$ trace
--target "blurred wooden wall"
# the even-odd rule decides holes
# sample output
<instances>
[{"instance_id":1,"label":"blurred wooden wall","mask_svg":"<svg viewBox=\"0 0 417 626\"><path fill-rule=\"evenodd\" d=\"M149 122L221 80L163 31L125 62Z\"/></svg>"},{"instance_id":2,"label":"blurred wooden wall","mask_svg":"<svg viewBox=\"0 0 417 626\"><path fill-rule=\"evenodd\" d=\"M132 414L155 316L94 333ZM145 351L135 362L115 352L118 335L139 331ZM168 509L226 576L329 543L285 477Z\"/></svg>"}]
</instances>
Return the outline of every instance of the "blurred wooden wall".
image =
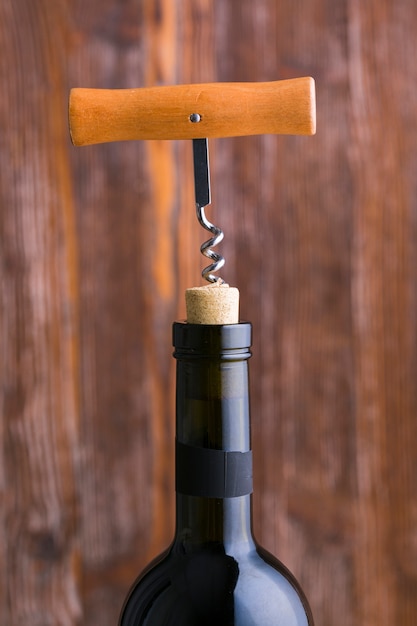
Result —
<instances>
[{"instance_id":1,"label":"blurred wooden wall","mask_svg":"<svg viewBox=\"0 0 417 626\"><path fill-rule=\"evenodd\" d=\"M224 230L225 278L241 290L242 316L254 324L254 356L251 363L253 438L256 478L254 517L257 538L288 565L304 585L319 626L415 626L417 611L417 70L416 59L417 5L414 0L318 0L302 1L251 0L2 0L0 4L0 218L1 232L0 626L114 626L127 588L145 563L169 543L173 530L173 424L174 364L171 355L171 322L184 316L183 290L200 282L199 244L205 237L194 216L191 147L188 143L151 142L72 148L67 131L67 97L70 86L123 87L207 81L258 81L312 75L317 83L318 129L316 137L258 137L211 141L213 203L210 215Z\"/></svg>"}]
</instances>

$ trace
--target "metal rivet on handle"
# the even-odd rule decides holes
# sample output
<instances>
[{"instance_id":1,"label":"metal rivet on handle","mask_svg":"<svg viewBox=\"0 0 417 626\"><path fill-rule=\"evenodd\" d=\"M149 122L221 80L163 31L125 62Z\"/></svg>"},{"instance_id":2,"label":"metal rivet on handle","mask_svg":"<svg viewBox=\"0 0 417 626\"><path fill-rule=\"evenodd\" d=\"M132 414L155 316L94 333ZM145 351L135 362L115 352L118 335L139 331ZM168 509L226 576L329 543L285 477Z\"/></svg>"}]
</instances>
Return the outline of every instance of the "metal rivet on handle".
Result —
<instances>
[{"instance_id":1,"label":"metal rivet on handle","mask_svg":"<svg viewBox=\"0 0 417 626\"><path fill-rule=\"evenodd\" d=\"M194 113L190 115L189 118L192 123L196 123L200 122L201 118L201 117L198 113Z\"/></svg>"}]
</instances>

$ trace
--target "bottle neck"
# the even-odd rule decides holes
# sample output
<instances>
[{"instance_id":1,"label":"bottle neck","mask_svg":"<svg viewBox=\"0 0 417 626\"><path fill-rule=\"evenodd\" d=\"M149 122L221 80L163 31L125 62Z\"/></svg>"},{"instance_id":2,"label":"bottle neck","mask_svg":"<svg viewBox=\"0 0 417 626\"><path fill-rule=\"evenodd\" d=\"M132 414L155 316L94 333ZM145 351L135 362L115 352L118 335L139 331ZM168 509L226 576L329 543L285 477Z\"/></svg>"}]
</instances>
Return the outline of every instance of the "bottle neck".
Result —
<instances>
[{"instance_id":1,"label":"bottle neck","mask_svg":"<svg viewBox=\"0 0 417 626\"><path fill-rule=\"evenodd\" d=\"M218 326L192 325L181 323L174 323L174 355L177 361L176 444L176 544L189 549L197 549L200 544L210 542L224 545L227 551L237 544L242 546L252 542L251 529L252 458L250 447L250 425L248 379L248 364L251 328L249 324L241 324Z\"/></svg>"}]
</instances>

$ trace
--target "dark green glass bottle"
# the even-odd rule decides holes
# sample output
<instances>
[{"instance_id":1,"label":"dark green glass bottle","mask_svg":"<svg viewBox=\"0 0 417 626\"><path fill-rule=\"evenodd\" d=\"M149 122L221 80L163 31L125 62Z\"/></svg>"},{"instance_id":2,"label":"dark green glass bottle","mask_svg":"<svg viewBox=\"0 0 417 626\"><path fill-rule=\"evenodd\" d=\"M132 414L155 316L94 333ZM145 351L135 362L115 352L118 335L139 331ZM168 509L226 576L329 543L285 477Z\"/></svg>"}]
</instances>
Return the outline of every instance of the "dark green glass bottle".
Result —
<instances>
[{"instance_id":1,"label":"dark green glass bottle","mask_svg":"<svg viewBox=\"0 0 417 626\"><path fill-rule=\"evenodd\" d=\"M314 626L308 604L297 582L285 566L259 546L253 538L251 526L252 459L250 447L250 427L248 381L248 360L250 356L251 326L245 323L226 325L200 325L174 323L173 334L177 362L176 451L176 532L172 545L145 570L133 585L121 613L119 626Z\"/></svg>"}]
</instances>

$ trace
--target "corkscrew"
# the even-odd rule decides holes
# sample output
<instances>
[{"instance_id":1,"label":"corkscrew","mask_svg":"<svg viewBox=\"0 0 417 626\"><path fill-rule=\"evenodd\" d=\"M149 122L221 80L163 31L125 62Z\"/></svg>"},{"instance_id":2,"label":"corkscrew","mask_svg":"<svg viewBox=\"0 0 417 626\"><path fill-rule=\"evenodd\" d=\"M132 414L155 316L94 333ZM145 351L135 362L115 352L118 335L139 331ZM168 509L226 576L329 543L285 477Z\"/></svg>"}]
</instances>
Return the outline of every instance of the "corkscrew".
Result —
<instances>
[{"instance_id":1,"label":"corkscrew","mask_svg":"<svg viewBox=\"0 0 417 626\"><path fill-rule=\"evenodd\" d=\"M202 276L209 282L222 284L224 282L222 278L213 274L221 269L225 263L224 257L212 249L223 240L224 235L222 230L210 222L205 215L205 207L211 204L209 159L208 152L208 141L206 137L203 139L193 139L194 176L195 188L195 198L197 219L202 226L213 235L211 238L203 243L200 248L201 253L213 262L202 270ZM198 114L194 114L197 123L200 117Z\"/></svg>"},{"instance_id":2,"label":"corkscrew","mask_svg":"<svg viewBox=\"0 0 417 626\"><path fill-rule=\"evenodd\" d=\"M198 221L212 236L200 246L200 252L212 262L202 270L202 276L211 283L223 284L223 279L215 275L225 264L225 258L213 249L223 240L223 231L208 220L204 208L210 204L210 182L208 148L208 138L266 134L288 134L311 135L315 133L315 93L314 80L309 77L260 83L213 83L154 87L133 89L96 89L76 88L71 90L69 106L70 133L74 145L80 146L113 141L153 139L193 139L195 198Z\"/></svg>"}]
</instances>

